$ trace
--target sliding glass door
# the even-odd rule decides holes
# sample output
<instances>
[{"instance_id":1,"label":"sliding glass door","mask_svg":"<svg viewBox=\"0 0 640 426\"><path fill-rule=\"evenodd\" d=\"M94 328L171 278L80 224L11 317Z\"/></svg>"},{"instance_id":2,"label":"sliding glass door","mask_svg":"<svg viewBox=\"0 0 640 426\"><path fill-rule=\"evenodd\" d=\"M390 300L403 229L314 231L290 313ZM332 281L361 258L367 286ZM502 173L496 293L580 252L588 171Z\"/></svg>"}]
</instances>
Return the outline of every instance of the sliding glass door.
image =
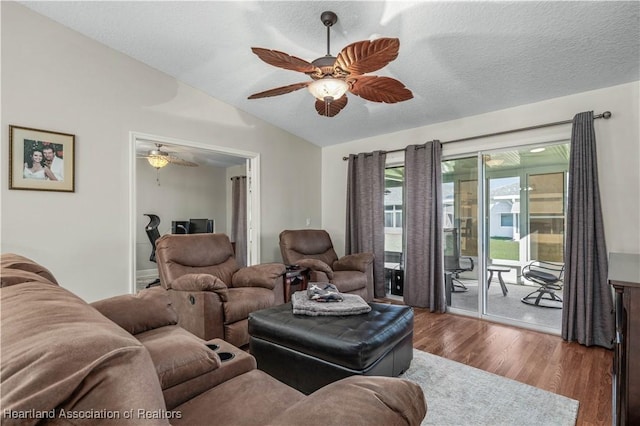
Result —
<instances>
[{"instance_id":1,"label":"sliding glass door","mask_svg":"<svg viewBox=\"0 0 640 426\"><path fill-rule=\"evenodd\" d=\"M526 276L528 266L535 262L545 262L562 266L564 252L564 232L566 220L566 197L569 145L564 143L534 148L521 148L443 161L444 260L448 290L448 305L454 310L466 311L516 325L526 325L548 331L560 331L562 302L543 300L549 295L543 292L542 302L538 298L541 283ZM557 295L562 298L561 282L556 288Z\"/></svg>"},{"instance_id":2,"label":"sliding glass door","mask_svg":"<svg viewBox=\"0 0 640 426\"><path fill-rule=\"evenodd\" d=\"M525 148L482 155L484 178L485 244L487 248L484 263L487 274L485 289L485 315L516 323L522 323L546 330L559 331L561 327L562 301L551 300L544 283L527 275L532 265L547 264L561 266L563 261L569 145L565 143L535 148ZM561 299L561 283L550 289ZM557 271L544 269L545 273L559 275Z\"/></svg>"}]
</instances>

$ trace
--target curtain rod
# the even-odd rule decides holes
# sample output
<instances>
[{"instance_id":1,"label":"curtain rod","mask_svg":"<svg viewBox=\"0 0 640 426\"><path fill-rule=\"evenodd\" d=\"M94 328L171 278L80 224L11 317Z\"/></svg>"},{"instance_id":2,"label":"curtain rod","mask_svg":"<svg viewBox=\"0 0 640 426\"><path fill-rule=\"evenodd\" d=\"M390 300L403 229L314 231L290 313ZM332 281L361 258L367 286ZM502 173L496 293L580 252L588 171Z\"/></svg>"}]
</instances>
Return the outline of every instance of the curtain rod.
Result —
<instances>
[{"instance_id":1,"label":"curtain rod","mask_svg":"<svg viewBox=\"0 0 640 426\"><path fill-rule=\"evenodd\" d=\"M573 119L567 120L548 123L519 128L503 131L479 135L446 141L441 141L442 144L466 141L488 137L501 135L518 132L537 129L572 123ZM608 119L612 116L611 111L606 111L601 114L596 115L592 118L597 119L601 118ZM406 147L401 149L397 149L385 151L381 151L384 153L388 153L401 152L406 150ZM349 157L343 157L343 161L347 161Z\"/></svg>"}]
</instances>

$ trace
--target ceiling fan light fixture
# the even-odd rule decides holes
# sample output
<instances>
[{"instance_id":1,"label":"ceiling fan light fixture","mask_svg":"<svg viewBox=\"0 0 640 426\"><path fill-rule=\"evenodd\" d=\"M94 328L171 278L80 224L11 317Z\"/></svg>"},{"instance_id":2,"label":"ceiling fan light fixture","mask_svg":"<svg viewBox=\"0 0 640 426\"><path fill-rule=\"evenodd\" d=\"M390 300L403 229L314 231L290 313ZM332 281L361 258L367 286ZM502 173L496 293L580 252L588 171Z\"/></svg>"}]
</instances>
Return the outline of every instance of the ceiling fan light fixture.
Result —
<instances>
[{"instance_id":1,"label":"ceiling fan light fixture","mask_svg":"<svg viewBox=\"0 0 640 426\"><path fill-rule=\"evenodd\" d=\"M341 79L337 79L328 77L327 77L313 81L308 87L309 92L317 99L323 101L327 100L332 101L340 98L348 91L349 87L348 83Z\"/></svg>"},{"instance_id":2,"label":"ceiling fan light fixture","mask_svg":"<svg viewBox=\"0 0 640 426\"><path fill-rule=\"evenodd\" d=\"M147 157L148 163L153 167L157 169L164 167L169 163L169 161L165 156L157 155L151 155Z\"/></svg>"}]
</instances>

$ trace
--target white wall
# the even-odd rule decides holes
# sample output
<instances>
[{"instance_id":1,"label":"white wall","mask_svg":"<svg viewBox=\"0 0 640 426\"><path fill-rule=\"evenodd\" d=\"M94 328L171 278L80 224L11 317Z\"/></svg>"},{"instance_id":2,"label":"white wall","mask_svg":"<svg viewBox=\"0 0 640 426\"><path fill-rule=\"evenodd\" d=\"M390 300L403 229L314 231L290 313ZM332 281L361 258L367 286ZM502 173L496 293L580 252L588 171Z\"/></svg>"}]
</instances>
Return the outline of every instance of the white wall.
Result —
<instances>
[{"instance_id":1,"label":"white wall","mask_svg":"<svg viewBox=\"0 0 640 426\"><path fill-rule=\"evenodd\" d=\"M444 141L545 123L571 119L576 113L593 110L596 114L608 110L614 114L610 120L597 119L595 123L600 187L608 251L640 253L640 158L639 113L640 82L630 83L461 119L355 141L348 143L324 148L322 152L322 171L323 227L330 232L336 249L343 254L345 234L345 203L347 163L341 157L354 153L403 148L410 144L421 144L434 139ZM570 139L571 124L531 131L444 145L443 156L450 156L503 147Z\"/></svg>"},{"instance_id":2,"label":"white wall","mask_svg":"<svg viewBox=\"0 0 640 426\"><path fill-rule=\"evenodd\" d=\"M171 221L176 220L187 221L191 218L200 218L215 219L216 232L226 232L227 208L226 168L208 166L188 167L173 165L168 165L158 171L149 165L147 159L137 159L136 176L136 208L137 212L135 229L136 235L136 271L156 269L157 264L149 261L151 247L144 228L150 219L143 214L150 213L158 215L161 221L158 230L161 235L171 232Z\"/></svg>"},{"instance_id":3,"label":"white wall","mask_svg":"<svg viewBox=\"0 0 640 426\"><path fill-rule=\"evenodd\" d=\"M129 132L133 131L252 152L260 153L261 191L261 261L279 261L278 235L281 230L290 227L304 227L307 216L316 224L320 224L320 148L191 88L164 74L64 27L13 2L1 2L1 132L2 137L0 182L1 188L1 251L23 254L50 268L62 285L89 301L128 292L133 275L131 237L135 234L130 225L131 146ZM8 128L9 124L76 134L76 191L72 193L8 190L7 176Z\"/></svg>"}]
</instances>

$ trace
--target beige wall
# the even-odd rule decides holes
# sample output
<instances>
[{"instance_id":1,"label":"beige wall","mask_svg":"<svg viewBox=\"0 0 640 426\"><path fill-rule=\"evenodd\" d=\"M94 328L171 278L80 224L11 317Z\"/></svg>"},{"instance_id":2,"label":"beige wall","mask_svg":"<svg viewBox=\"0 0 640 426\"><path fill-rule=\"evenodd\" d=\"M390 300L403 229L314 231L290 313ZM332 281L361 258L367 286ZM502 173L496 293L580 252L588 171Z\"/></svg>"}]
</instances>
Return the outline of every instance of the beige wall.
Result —
<instances>
[{"instance_id":1,"label":"beige wall","mask_svg":"<svg viewBox=\"0 0 640 426\"><path fill-rule=\"evenodd\" d=\"M626 84L480 115L360 140L322 149L323 225L332 235L336 248L340 253L344 253L345 223L345 196L347 163L341 159L351 153L397 149L412 144L420 144L435 139L444 141L544 123L571 119L576 113L591 110L598 113L608 110L614 115L610 120L595 120L600 187L608 251L640 253L640 163L639 108L640 82ZM571 124L560 126L459 143L445 144L443 150L444 157L510 146L514 146L570 139Z\"/></svg>"},{"instance_id":2,"label":"beige wall","mask_svg":"<svg viewBox=\"0 0 640 426\"><path fill-rule=\"evenodd\" d=\"M261 235L261 261L279 261L278 233L288 227L303 227L308 217L315 224L320 224L320 148L193 89L166 75L37 14L16 3L1 1L1 136L1 251L24 254L49 267L63 286L89 301L129 292L133 274L131 203L131 163L130 131L139 132L258 153L260 157ZM9 124L71 133L76 135L76 193L66 193L8 190L8 128Z\"/></svg>"}]
</instances>

